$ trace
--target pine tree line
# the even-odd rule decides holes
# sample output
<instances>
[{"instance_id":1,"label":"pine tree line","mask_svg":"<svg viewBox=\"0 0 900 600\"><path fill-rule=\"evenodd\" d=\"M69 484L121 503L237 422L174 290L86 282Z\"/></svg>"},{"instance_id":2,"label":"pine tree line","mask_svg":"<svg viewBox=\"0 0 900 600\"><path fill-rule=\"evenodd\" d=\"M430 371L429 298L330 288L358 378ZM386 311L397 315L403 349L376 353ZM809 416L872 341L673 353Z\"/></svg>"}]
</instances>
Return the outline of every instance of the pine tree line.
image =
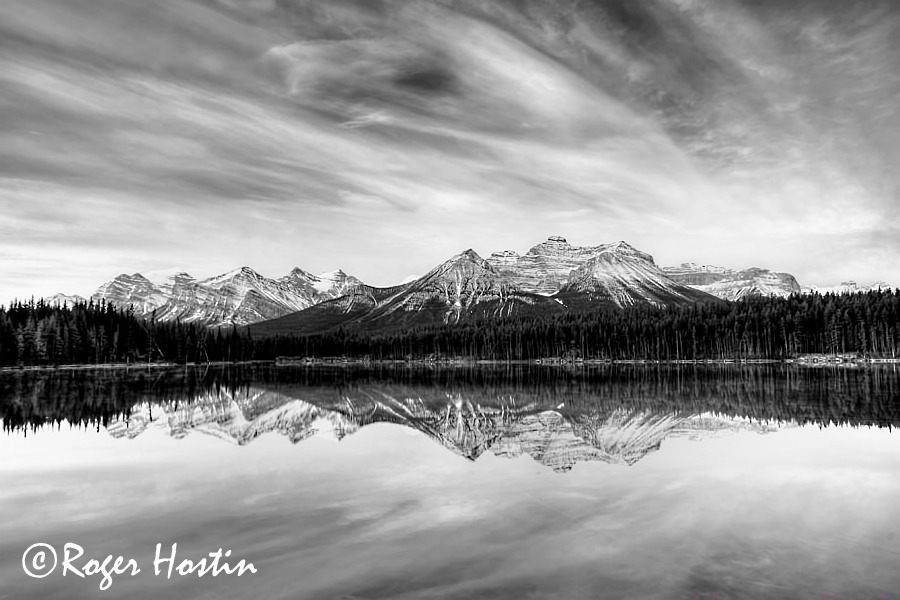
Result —
<instances>
[{"instance_id":1,"label":"pine tree line","mask_svg":"<svg viewBox=\"0 0 900 600\"><path fill-rule=\"evenodd\" d=\"M392 359L460 356L496 360L528 360L551 357L623 360L630 359L673 360L789 358L804 354L852 354L895 358L900 356L900 291L887 290L848 295L793 295L787 298L750 297L740 301L686 305L661 308L648 305L548 316L514 318L427 327L382 334L369 334L342 330L306 337L293 343L297 354L309 356L367 356L374 359Z\"/></svg>"},{"instance_id":2,"label":"pine tree line","mask_svg":"<svg viewBox=\"0 0 900 600\"><path fill-rule=\"evenodd\" d=\"M132 308L122 309L102 300L97 303L90 301L76 303L71 306L32 300L28 302L13 302L9 308L0 307L0 366L14 366L159 362L205 362L213 360L251 360L254 348L245 331L212 329L196 323L159 322L153 317L145 319L135 315Z\"/></svg>"},{"instance_id":3,"label":"pine tree line","mask_svg":"<svg viewBox=\"0 0 900 600\"><path fill-rule=\"evenodd\" d=\"M262 389L274 393L262 402L268 410L299 397L325 410L339 412L361 424L377 412L377 398L415 399L432 414L443 414L451 398L462 398L471 405L496 409L511 403L535 412L555 409L573 422L589 426L625 406L634 411L666 415L711 413L767 421L823 425L900 426L900 372L895 365L883 365L868 369L798 368L772 364L754 365L602 365L586 369L567 366L523 364L468 365L432 369L423 365L376 365L356 368L284 369L266 363L185 367L165 370L165 375L145 368L111 369L102 372L74 370L16 371L0 376L0 420L8 431L69 423L100 428L119 416L127 419L137 404L152 403L151 414L161 407L221 402L230 406L234 398L242 398L241 409L258 416L253 400ZM379 419L389 419L389 413L379 413ZM227 409L218 416L228 419Z\"/></svg>"},{"instance_id":4,"label":"pine tree line","mask_svg":"<svg viewBox=\"0 0 900 600\"><path fill-rule=\"evenodd\" d=\"M15 302L8 308L0 307L0 366L159 362L192 363L223 361L271 360L281 356L323 357L332 356L378 359L415 359L461 357L497 360L529 360L552 357L622 360L626 359L677 360L763 358L787 358L809 353L846 354L897 358L900 354L900 291L886 290L850 295L794 295L787 298L752 297L736 302L721 302L661 308L647 305L622 309L604 308L589 312L477 321L451 325L438 325L391 332L362 332L343 328L314 335L252 336L253 328L208 328L198 323L161 322L136 316L131 308L122 309L104 301L52 306L42 301Z\"/></svg>"}]
</instances>

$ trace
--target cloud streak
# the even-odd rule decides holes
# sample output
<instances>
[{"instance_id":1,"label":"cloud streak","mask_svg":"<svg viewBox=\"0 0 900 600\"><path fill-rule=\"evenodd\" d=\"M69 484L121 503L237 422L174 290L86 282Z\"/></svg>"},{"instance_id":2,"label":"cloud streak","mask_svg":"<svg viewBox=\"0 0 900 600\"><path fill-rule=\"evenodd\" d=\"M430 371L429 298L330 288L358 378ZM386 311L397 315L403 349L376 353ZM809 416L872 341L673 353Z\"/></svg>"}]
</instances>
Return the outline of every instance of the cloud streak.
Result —
<instances>
[{"instance_id":1,"label":"cloud streak","mask_svg":"<svg viewBox=\"0 0 900 600\"><path fill-rule=\"evenodd\" d=\"M119 272L182 265L201 277L247 263L273 276L297 266L312 270L340 267L374 284L392 284L469 246L485 253L506 248L522 251L552 233L586 244L625 239L667 263L691 260L793 271L805 283L828 283L847 278L900 280L891 258L900 248L897 177L891 169L900 153L900 115L894 101L900 91L900 12L889 3L804 3L680 0L576 2L392 2L38 0L15 2L0 27L0 232L0 298L65 291L85 292Z\"/></svg>"}]
</instances>

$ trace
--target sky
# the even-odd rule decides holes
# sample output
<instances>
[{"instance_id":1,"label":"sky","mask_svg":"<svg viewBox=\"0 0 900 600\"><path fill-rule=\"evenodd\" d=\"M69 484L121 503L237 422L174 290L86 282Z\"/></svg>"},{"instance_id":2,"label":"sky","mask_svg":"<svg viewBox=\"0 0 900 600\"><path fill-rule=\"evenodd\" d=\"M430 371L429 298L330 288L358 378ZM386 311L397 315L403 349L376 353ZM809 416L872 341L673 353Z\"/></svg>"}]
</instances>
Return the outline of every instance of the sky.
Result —
<instances>
[{"instance_id":1,"label":"sky","mask_svg":"<svg viewBox=\"0 0 900 600\"><path fill-rule=\"evenodd\" d=\"M0 301L62 292L86 295L117 274L179 267L199 278L246 266L275 278L297 267L316 272L340 268L373 285L393 285L471 247L483 256L505 249L521 252L555 234L581 246L625 240L667 266L687 261L737 268L755 266L793 273L802 285L832 285L847 280L900 284L900 102L900 5L891 0L357 0L6 0L0 31Z\"/></svg>"}]
</instances>

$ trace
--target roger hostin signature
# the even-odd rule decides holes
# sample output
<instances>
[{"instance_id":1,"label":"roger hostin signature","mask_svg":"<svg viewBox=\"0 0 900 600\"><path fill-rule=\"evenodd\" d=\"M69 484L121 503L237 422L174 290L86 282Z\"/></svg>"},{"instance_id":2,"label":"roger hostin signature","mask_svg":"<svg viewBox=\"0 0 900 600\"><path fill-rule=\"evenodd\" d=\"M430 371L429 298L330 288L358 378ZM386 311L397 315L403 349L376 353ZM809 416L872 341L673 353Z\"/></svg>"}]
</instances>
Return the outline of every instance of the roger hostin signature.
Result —
<instances>
[{"instance_id":1,"label":"roger hostin signature","mask_svg":"<svg viewBox=\"0 0 900 600\"><path fill-rule=\"evenodd\" d=\"M75 543L69 542L64 545L62 561L59 561L56 550L52 545L44 543L33 544L23 553L22 564L25 574L34 578L43 578L54 572L58 565L62 565L62 576L71 574L82 579L97 576L102 576L99 586L100 590L106 590L110 588L116 576L136 576L141 570L136 559L110 555L102 559L91 558L82 562L77 562L84 556L85 548ZM222 574L241 576L247 573L258 573L254 564L242 559L234 565L228 563L226 559L231 558L232 550L219 549L198 560L185 559L177 560L177 543L172 543L170 551L166 554L161 543L156 544L153 572L155 576L165 575L166 580L176 576L187 576L191 575L216 577Z\"/></svg>"}]
</instances>

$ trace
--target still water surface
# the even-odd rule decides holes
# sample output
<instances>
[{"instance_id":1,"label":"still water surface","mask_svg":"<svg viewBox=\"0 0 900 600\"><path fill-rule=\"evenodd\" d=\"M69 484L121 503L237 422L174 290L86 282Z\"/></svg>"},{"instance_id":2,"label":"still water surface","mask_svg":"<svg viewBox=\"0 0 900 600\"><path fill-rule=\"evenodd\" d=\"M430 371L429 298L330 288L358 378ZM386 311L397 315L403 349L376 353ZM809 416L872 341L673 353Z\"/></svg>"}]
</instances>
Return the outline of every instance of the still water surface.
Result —
<instances>
[{"instance_id":1,"label":"still water surface","mask_svg":"<svg viewBox=\"0 0 900 600\"><path fill-rule=\"evenodd\" d=\"M241 368L28 372L0 373L0 510L0 598L297 598L301 599L746 598L900 598L900 435L900 372L894 367L822 369L787 366L617 366L570 370L537 366L427 369L310 369L259 365ZM103 575L80 578L59 568L41 580L25 575L23 551L36 542L51 544L62 560L67 541L86 550L73 566L110 556L134 560L141 573L115 575L108 590L99 590ZM207 576L154 574L157 543L167 558L177 542L176 560L198 561L221 548L233 567L241 558L255 566L257 574Z\"/></svg>"}]
</instances>

